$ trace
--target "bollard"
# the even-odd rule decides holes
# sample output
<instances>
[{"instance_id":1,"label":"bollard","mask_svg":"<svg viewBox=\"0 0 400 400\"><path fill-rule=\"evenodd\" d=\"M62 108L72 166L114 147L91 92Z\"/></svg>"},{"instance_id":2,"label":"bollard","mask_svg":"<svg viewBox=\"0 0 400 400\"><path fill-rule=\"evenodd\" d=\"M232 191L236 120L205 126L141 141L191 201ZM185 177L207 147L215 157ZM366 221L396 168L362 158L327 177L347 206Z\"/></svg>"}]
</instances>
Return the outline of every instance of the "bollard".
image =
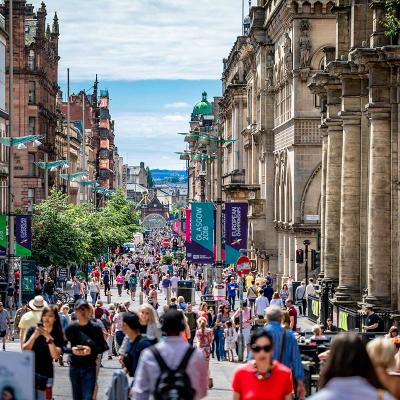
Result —
<instances>
[{"instance_id":1,"label":"bollard","mask_svg":"<svg viewBox=\"0 0 400 400\"><path fill-rule=\"evenodd\" d=\"M168 306L170 304L171 294L171 287L168 287L167 290L167 302Z\"/></svg>"},{"instance_id":2,"label":"bollard","mask_svg":"<svg viewBox=\"0 0 400 400\"><path fill-rule=\"evenodd\" d=\"M195 288L191 288L190 291L191 289L191 301L192 305L196 305L196 292Z\"/></svg>"},{"instance_id":3,"label":"bollard","mask_svg":"<svg viewBox=\"0 0 400 400\"><path fill-rule=\"evenodd\" d=\"M142 305L143 303L143 293L141 290L139 293L139 305Z\"/></svg>"},{"instance_id":4,"label":"bollard","mask_svg":"<svg viewBox=\"0 0 400 400\"><path fill-rule=\"evenodd\" d=\"M110 304L111 304L111 292L112 291L108 290L107 295L107 303Z\"/></svg>"}]
</instances>

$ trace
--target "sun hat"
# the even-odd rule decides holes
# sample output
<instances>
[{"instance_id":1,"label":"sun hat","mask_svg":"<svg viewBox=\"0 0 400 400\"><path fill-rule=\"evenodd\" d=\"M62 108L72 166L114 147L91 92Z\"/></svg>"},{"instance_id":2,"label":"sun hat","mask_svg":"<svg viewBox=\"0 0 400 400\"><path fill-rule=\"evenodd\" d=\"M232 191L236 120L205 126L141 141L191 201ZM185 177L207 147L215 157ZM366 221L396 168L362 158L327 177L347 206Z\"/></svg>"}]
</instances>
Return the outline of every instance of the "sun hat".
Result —
<instances>
[{"instance_id":1,"label":"sun hat","mask_svg":"<svg viewBox=\"0 0 400 400\"><path fill-rule=\"evenodd\" d=\"M36 311L41 311L44 309L42 308L48 307L48 303L45 301L44 300L43 296L39 295L37 295L31 300L30 300L28 304L30 309Z\"/></svg>"}]
</instances>

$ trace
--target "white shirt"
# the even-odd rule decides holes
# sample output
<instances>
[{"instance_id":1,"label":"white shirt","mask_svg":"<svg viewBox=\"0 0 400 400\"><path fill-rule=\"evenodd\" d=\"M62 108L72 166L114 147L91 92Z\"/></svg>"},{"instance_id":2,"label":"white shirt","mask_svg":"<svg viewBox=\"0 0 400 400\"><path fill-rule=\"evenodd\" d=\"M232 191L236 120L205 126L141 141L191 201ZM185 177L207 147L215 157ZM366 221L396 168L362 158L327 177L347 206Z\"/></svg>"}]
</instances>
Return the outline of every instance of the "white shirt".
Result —
<instances>
[{"instance_id":1,"label":"white shirt","mask_svg":"<svg viewBox=\"0 0 400 400\"><path fill-rule=\"evenodd\" d=\"M354 400L374 400L378 399L377 390L372 386L368 382L365 378L355 376L353 377L337 377L330 380L325 387L309 398L311 400L335 400L339 399ZM384 391L383 400L390 400L395 399L388 393Z\"/></svg>"},{"instance_id":2,"label":"white shirt","mask_svg":"<svg viewBox=\"0 0 400 400\"><path fill-rule=\"evenodd\" d=\"M264 316L265 309L269 306L269 301L267 297L263 296L259 296L258 298L257 296L255 303L256 315L259 316Z\"/></svg>"},{"instance_id":3,"label":"white shirt","mask_svg":"<svg viewBox=\"0 0 400 400\"><path fill-rule=\"evenodd\" d=\"M307 300L309 295L315 296L316 295L316 291L314 287L313 283L309 283L306 287L305 297Z\"/></svg>"},{"instance_id":4,"label":"white shirt","mask_svg":"<svg viewBox=\"0 0 400 400\"><path fill-rule=\"evenodd\" d=\"M154 392L160 373L160 368L150 349L145 349L141 354L135 376L133 391L134 393L133 400L146 400L153 399L152 393ZM191 382L191 386L195 389L196 393L194 400L198 400L205 397L207 393L208 383L208 365L201 350L196 349L191 356L186 370ZM174 369L178 367L189 346L188 342L179 337L169 337L155 345L168 367Z\"/></svg>"},{"instance_id":5,"label":"white shirt","mask_svg":"<svg viewBox=\"0 0 400 400\"><path fill-rule=\"evenodd\" d=\"M178 282L180 279L180 278L176 276L172 276L170 279L171 283L171 288L173 289L177 288L178 284Z\"/></svg>"}]
</instances>

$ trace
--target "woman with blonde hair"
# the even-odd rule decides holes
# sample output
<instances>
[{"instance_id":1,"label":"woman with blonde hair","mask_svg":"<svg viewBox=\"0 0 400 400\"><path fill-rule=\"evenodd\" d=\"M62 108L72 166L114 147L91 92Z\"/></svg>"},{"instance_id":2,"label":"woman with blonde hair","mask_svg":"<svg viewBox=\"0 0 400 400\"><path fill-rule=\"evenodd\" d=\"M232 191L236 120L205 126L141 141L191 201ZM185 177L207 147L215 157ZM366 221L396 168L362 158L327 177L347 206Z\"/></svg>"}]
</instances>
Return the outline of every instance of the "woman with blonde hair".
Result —
<instances>
[{"instance_id":1,"label":"woman with blonde hair","mask_svg":"<svg viewBox=\"0 0 400 400\"><path fill-rule=\"evenodd\" d=\"M289 312L286 310L282 310L282 314L281 325L286 329L290 329L290 319Z\"/></svg>"},{"instance_id":2,"label":"woman with blonde hair","mask_svg":"<svg viewBox=\"0 0 400 400\"><path fill-rule=\"evenodd\" d=\"M211 328L207 328L207 320L201 316L197 321L198 329L196 333L197 343L197 347L202 351L205 358L208 364L210 359L211 350L211 346L213 339L213 332ZM212 378L209 378L209 388L212 388L213 384Z\"/></svg>"},{"instance_id":3,"label":"woman with blonde hair","mask_svg":"<svg viewBox=\"0 0 400 400\"><path fill-rule=\"evenodd\" d=\"M154 308L151 304L143 304L139 307L139 311L138 311L140 323L142 327L141 333L145 333L150 340L159 339L161 335L161 332L159 324L158 316Z\"/></svg>"},{"instance_id":4,"label":"woman with blonde hair","mask_svg":"<svg viewBox=\"0 0 400 400\"><path fill-rule=\"evenodd\" d=\"M380 337L374 339L367 344L367 351L375 370L379 380L386 390L396 398L400 398L400 379L396 376L390 375L389 371L395 371L395 358L397 351L396 347L392 340Z\"/></svg>"}]
</instances>

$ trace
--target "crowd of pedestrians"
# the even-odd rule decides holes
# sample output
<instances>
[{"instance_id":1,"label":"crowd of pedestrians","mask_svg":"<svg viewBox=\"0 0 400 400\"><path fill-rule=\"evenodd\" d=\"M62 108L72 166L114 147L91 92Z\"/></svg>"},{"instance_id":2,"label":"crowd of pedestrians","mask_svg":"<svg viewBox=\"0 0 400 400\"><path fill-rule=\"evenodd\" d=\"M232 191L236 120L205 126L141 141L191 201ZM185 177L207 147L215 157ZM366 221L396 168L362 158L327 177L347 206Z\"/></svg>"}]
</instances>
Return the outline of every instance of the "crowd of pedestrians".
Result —
<instances>
[{"instance_id":1,"label":"crowd of pedestrians","mask_svg":"<svg viewBox=\"0 0 400 400\"><path fill-rule=\"evenodd\" d=\"M294 291L290 277L279 289L272 275L250 274L244 277L244 301L239 301L240 284L234 269L228 267L224 272L227 300L219 304L203 301L196 307L191 296L183 296L178 282L185 279L191 281L193 287L201 289L205 287L202 267L177 259L171 262L170 252L160 245L162 236L171 234L167 231L154 233L132 253L114 256L111 260L98 260L84 275L72 273L70 284L73 301L68 304L61 304L54 295L56 291L53 278L43 275L43 287L32 300L18 306L11 292L5 308L0 302L0 336L5 351L7 339L19 338L22 350L35 352L35 386L37 399L47 400L54 384L54 362L68 366L73 400L95 400L98 396L98 378L104 357L117 360L121 367L113 376L107 393L108 399L202 399L215 384L210 371L210 359L235 363L243 360L233 374L231 386L233 400L276 400L303 399L307 396L303 360L299 345L303 339L298 330L300 316L306 313L309 296L315 295L314 281L303 282ZM387 399L400 397L400 386L397 376L391 372L400 369L398 330L394 325L385 337L373 340L366 346L359 335L339 334L328 350L320 355L321 364L319 391L312 397L316 399L344 398L339 395L350 384L346 399ZM311 340L324 341L327 333L336 333L338 329L329 318L325 324L313 326ZM383 328L381 319L370 306L365 321L365 332L381 332ZM111 288L117 288L116 292L110 302ZM131 300L122 302L122 296ZM362 390L356 390L361 384Z\"/></svg>"}]
</instances>

